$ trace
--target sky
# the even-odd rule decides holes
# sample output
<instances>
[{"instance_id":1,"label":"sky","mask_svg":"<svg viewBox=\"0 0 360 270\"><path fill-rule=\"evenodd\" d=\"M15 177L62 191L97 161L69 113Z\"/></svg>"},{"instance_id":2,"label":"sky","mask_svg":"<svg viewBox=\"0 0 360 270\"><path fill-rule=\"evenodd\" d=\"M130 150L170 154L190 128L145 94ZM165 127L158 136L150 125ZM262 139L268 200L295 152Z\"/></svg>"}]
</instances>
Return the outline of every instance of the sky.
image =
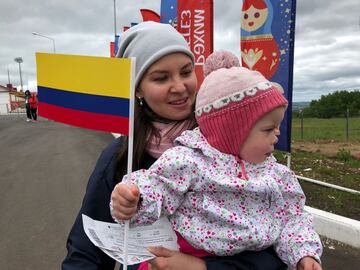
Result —
<instances>
[{"instance_id":1,"label":"sky","mask_svg":"<svg viewBox=\"0 0 360 270\"><path fill-rule=\"evenodd\" d=\"M45 1L39 0L0 0L0 85L7 85L9 77L12 84L20 88L20 79L19 64L13 60L18 57L22 58L21 70L24 89L36 90L36 71L35 52L45 52L52 53L54 43L56 53L98 56L109 56L109 43L114 39L114 0L74 0L70 1L58 0ZM330 0L297 0L293 89L293 102L299 102L317 100L322 96L338 90L349 90L360 89L360 0L344 0L340 1ZM229 50L239 55L241 0L214 0L214 50L222 49ZM128 25L132 22L142 22L140 11L141 8L150 9L160 14L160 0L116 0L116 11L117 33L121 35L122 27ZM36 32L52 39L34 35L31 32Z\"/></svg>"}]
</instances>

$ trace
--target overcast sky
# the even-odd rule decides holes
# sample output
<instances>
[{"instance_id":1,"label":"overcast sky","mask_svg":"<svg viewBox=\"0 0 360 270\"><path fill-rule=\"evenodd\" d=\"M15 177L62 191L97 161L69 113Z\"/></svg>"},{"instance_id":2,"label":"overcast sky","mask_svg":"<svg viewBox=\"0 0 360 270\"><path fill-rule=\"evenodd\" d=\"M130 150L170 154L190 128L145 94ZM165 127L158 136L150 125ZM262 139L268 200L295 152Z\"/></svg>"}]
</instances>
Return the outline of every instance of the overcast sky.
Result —
<instances>
[{"instance_id":1,"label":"overcast sky","mask_svg":"<svg viewBox=\"0 0 360 270\"><path fill-rule=\"evenodd\" d=\"M52 40L30 34L34 31L55 39L56 53L101 56L109 56L109 43L113 40L114 30L114 0L53 0L49 1L35 0L0 0L0 84L5 86L8 81L8 69L10 73L10 80L16 86L20 85L19 67L14 58L23 57L22 70L24 88L29 87L31 91L36 91L36 75L35 52L53 52L53 45ZM360 89L360 0L354 0L297 0L297 6L295 39L294 84L293 101L308 101L319 99L321 95L344 89ZM241 0L214 0L214 13L215 49L227 49L239 54L240 13ZM117 32L120 33L123 26L142 21L139 9L144 8L153 10L160 14L160 0L116 0L117 12Z\"/></svg>"}]
</instances>

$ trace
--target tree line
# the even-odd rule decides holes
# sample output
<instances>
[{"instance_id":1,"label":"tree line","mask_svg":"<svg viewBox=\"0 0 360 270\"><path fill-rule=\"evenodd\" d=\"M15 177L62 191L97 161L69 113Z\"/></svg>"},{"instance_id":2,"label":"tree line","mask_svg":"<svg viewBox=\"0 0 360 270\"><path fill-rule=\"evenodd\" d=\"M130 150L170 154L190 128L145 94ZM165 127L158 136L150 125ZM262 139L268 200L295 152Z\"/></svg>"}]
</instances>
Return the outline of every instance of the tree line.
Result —
<instances>
[{"instance_id":1,"label":"tree line","mask_svg":"<svg viewBox=\"0 0 360 270\"><path fill-rule=\"evenodd\" d=\"M360 116L360 90L350 91L343 90L341 91L337 91L333 93L326 95L322 95L319 100L314 100L310 102L309 107L303 108L301 111L293 112L294 117L301 117L301 113L303 117L327 118L344 117L348 116L353 117Z\"/></svg>"}]
</instances>

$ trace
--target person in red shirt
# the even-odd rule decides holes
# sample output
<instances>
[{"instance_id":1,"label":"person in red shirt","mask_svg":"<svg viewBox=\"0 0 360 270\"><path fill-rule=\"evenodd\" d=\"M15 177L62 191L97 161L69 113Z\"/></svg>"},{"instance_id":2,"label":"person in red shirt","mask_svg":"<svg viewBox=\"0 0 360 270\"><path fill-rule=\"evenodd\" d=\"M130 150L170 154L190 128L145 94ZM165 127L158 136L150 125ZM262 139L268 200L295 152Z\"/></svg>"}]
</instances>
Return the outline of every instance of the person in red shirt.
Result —
<instances>
[{"instance_id":1,"label":"person in red shirt","mask_svg":"<svg viewBox=\"0 0 360 270\"><path fill-rule=\"evenodd\" d=\"M37 121L37 112L38 102L37 98L36 93L32 93L30 97L28 103L29 101L30 107L30 112L33 119L32 121L35 122Z\"/></svg>"}]
</instances>

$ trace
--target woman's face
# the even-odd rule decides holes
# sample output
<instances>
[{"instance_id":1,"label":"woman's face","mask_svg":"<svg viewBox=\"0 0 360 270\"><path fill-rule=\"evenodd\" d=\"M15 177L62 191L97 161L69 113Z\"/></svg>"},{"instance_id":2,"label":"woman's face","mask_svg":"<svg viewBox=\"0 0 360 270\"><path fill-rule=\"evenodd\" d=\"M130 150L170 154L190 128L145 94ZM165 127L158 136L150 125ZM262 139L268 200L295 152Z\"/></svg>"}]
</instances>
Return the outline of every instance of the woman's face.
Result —
<instances>
[{"instance_id":1,"label":"woman's face","mask_svg":"<svg viewBox=\"0 0 360 270\"><path fill-rule=\"evenodd\" d=\"M151 109L158 115L166 119L173 120L182 120L188 117L192 113L197 86L197 80L191 59L186 55L182 53L173 53L163 57L156 62L148 69L143 77L139 87L135 96L143 98Z\"/></svg>"}]
</instances>

